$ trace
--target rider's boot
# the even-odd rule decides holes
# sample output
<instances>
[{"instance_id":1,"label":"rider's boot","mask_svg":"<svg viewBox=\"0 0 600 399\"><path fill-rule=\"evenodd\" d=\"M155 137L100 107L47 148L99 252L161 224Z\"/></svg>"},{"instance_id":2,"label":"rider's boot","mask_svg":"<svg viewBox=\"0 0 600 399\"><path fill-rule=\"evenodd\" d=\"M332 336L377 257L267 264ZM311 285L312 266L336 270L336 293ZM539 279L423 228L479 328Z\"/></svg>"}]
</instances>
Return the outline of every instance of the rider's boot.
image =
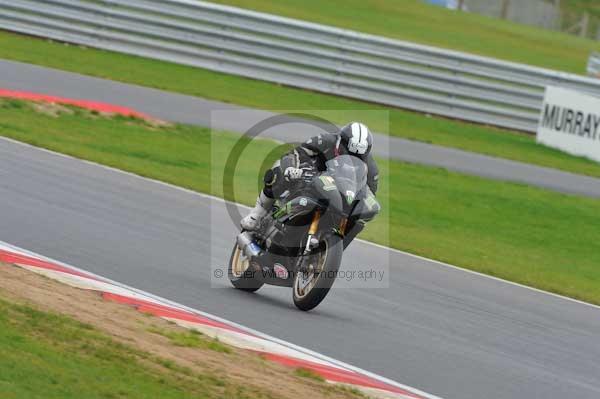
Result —
<instances>
[{"instance_id":1,"label":"rider's boot","mask_svg":"<svg viewBox=\"0 0 600 399\"><path fill-rule=\"evenodd\" d=\"M248 215L241 220L241 227L245 230L253 231L257 229L260 225L261 220L265 217L272 208L274 203L274 199L267 196L262 190L257 200L255 206Z\"/></svg>"}]
</instances>

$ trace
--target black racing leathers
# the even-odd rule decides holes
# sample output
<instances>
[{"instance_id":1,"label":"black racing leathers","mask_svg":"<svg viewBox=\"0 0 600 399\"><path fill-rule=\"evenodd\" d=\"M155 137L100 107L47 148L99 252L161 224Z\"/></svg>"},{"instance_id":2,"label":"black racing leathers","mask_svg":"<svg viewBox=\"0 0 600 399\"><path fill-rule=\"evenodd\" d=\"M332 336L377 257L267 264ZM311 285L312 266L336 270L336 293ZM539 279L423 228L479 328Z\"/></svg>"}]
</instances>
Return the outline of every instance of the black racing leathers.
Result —
<instances>
[{"instance_id":1,"label":"black racing leathers","mask_svg":"<svg viewBox=\"0 0 600 399\"><path fill-rule=\"evenodd\" d=\"M348 153L344 146L340 144L340 136L336 134L324 134L312 138L296 147L291 151L287 153L278 161L274 164L273 168L267 171L264 177L264 181L265 185L263 191L265 195L271 198L279 197L287 188L288 183L284 178L284 173L287 167L316 169L318 171L322 171L326 170L326 162L340 155L344 155ZM378 187L379 170L375 161L370 152L368 155L360 157L368 166L367 184L373 194L376 194ZM361 223L351 223L348 227L344 240L344 249L364 227Z\"/></svg>"}]
</instances>

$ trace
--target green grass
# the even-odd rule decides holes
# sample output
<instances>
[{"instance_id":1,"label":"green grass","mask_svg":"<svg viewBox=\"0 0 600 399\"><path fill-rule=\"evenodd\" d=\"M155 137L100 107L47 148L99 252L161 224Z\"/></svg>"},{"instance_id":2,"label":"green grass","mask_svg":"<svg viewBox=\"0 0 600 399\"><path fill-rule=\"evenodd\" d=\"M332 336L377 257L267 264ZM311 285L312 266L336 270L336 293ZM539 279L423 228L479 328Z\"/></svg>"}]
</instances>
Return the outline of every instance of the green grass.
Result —
<instances>
[{"instance_id":1,"label":"green grass","mask_svg":"<svg viewBox=\"0 0 600 399\"><path fill-rule=\"evenodd\" d=\"M381 113L364 114L364 120L373 129L400 137L421 141L564 170L577 173L600 177L600 165L589 160L572 156L536 144L533 137L484 126L453 121L347 99L194 68L110 52L55 43L0 31L0 57L136 84L258 108L276 110L321 110L335 122L344 123L353 115L353 111L389 110L389 120L380 118ZM330 110L338 110L338 114L332 114Z\"/></svg>"},{"instance_id":2,"label":"green grass","mask_svg":"<svg viewBox=\"0 0 600 399\"><path fill-rule=\"evenodd\" d=\"M41 312L29 306L13 304L0 298L0 397L4 399L38 398L51 399L138 398L142 399L153 398L172 399L191 398L219 398L240 395L246 398L265 398L264 394L229 383L216 375L208 374L198 374L173 362L122 344L88 325L71 318L52 313Z\"/></svg>"},{"instance_id":3,"label":"green grass","mask_svg":"<svg viewBox=\"0 0 600 399\"><path fill-rule=\"evenodd\" d=\"M584 39L574 36L469 13L462 13L427 4L420 0L344 0L342 5L340 1L305 0L300 7L296 0L214 0L216 2L331 25L354 30L425 44L523 63L580 74L584 74L588 57L591 51L600 49L600 44L590 39ZM585 0L569 0L581 4ZM519 1L513 1L516 7Z\"/></svg>"},{"instance_id":4,"label":"green grass","mask_svg":"<svg viewBox=\"0 0 600 399\"><path fill-rule=\"evenodd\" d=\"M295 370L295 374L300 377L309 379L314 380L320 382L325 382L325 379L313 371L305 368L298 368Z\"/></svg>"},{"instance_id":5,"label":"green grass","mask_svg":"<svg viewBox=\"0 0 600 399\"><path fill-rule=\"evenodd\" d=\"M382 179L379 196L385 211L368 226L362 237L382 244L528 285L600 304L600 240L596 239L600 230L600 200L566 195L517 184L503 183L446 171L441 169L396 162L381 162ZM202 192L223 196L222 181L225 160L238 139L238 135L185 126L153 128L140 121L124 118L99 118L83 111L52 117L33 111L29 104L16 101L3 101L0 106L0 134L39 146L91 160ZM259 188L260 175L258 171L266 157L277 157L273 152L279 145L271 141L258 140L251 143L235 173L236 200L246 204L253 203Z\"/></svg>"},{"instance_id":6,"label":"green grass","mask_svg":"<svg viewBox=\"0 0 600 399\"><path fill-rule=\"evenodd\" d=\"M221 353L226 353L228 354L232 352L230 348L222 343L217 339L211 339L205 336L201 333L195 330L183 331L171 331L163 329L151 328L148 331L168 338L173 345L184 347L199 348L212 350Z\"/></svg>"}]
</instances>

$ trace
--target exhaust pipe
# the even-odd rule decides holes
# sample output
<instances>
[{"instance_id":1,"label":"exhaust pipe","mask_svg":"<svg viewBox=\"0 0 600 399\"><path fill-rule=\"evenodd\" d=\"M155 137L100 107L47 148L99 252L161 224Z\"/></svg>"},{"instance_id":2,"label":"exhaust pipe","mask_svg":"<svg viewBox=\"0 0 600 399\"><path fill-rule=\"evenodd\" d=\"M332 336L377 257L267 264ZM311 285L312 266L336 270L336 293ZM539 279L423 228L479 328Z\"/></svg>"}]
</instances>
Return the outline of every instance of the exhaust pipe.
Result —
<instances>
[{"instance_id":1,"label":"exhaust pipe","mask_svg":"<svg viewBox=\"0 0 600 399\"><path fill-rule=\"evenodd\" d=\"M254 240L251 233L246 231L238 235L236 240L238 246L244 253L248 258L255 257L261 255L262 249Z\"/></svg>"}]
</instances>

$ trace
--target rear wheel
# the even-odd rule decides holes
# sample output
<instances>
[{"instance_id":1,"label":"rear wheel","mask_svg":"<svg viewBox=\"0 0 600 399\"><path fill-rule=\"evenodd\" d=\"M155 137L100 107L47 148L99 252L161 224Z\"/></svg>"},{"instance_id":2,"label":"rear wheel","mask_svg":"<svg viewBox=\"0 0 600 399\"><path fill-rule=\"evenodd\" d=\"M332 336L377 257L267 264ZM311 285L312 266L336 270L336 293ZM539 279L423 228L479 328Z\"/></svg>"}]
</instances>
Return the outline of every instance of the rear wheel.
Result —
<instances>
[{"instance_id":1,"label":"rear wheel","mask_svg":"<svg viewBox=\"0 0 600 399\"><path fill-rule=\"evenodd\" d=\"M251 268L251 263L250 261L236 243L233 249L230 259L228 270L228 275L231 282L234 287L243 291L252 292L256 291L262 287L264 283L260 281L256 277L257 273Z\"/></svg>"},{"instance_id":2,"label":"rear wheel","mask_svg":"<svg viewBox=\"0 0 600 399\"><path fill-rule=\"evenodd\" d=\"M322 241L318 253L312 255L307 259L303 259L305 271L298 271L294 277L293 292L293 299L296 306L300 309L306 311L313 309L323 301L335 281L341 262L343 251L343 240L337 235L331 235Z\"/></svg>"}]
</instances>

